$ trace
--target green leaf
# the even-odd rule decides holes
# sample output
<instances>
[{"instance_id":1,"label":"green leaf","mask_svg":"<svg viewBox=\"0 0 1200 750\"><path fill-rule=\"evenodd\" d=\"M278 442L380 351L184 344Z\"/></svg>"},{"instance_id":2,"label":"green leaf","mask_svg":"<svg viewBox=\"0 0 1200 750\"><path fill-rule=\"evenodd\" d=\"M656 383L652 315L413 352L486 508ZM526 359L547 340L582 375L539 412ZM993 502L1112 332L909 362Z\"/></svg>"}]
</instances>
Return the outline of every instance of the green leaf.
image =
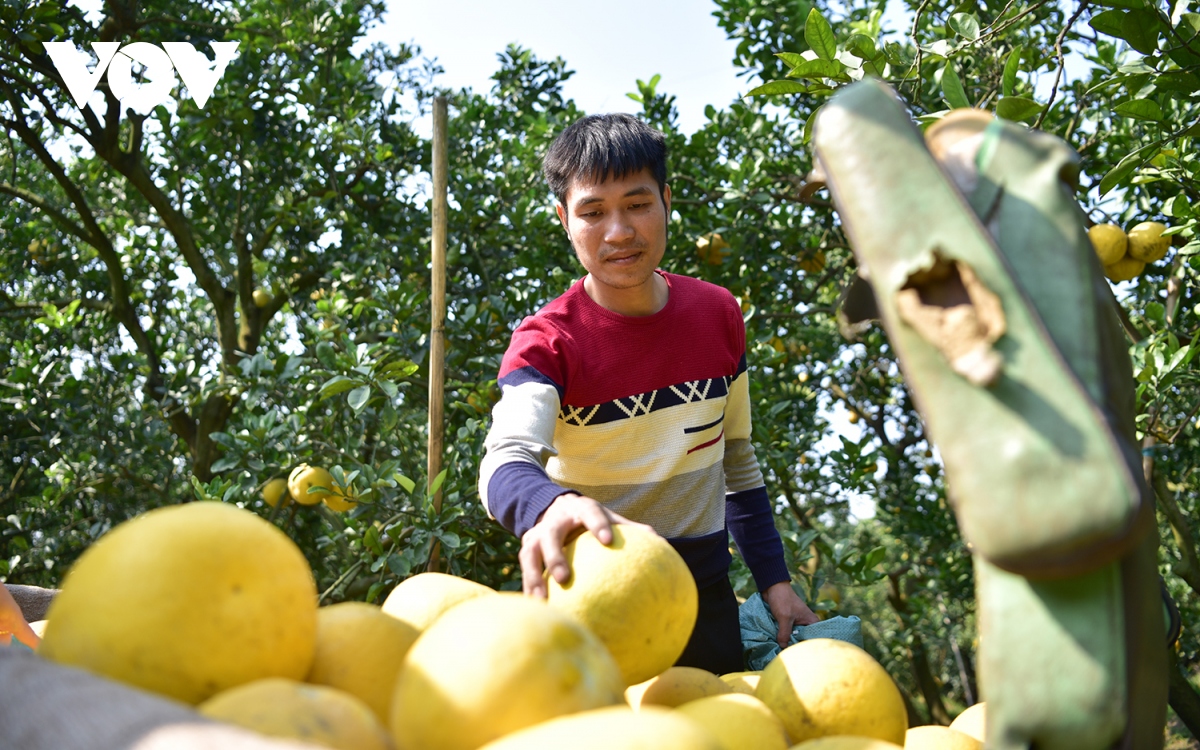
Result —
<instances>
[{"instance_id":1,"label":"green leaf","mask_svg":"<svg viewBox=\"0 0 1200 750\"><path fill-rule=\"evenodd\" d=\"M844 49L864 60L874 60L882 55L877 48L874 40L870 37L864 34L854 34L845 42Z\"/></svg>"},{"instance_id":2,"label":"green leaf","mask_svg":"<svg viewBox=\"0 0 1200 750\"><path fill-rule=\"evenodd\" d=\"M1144 8L1145 4L1144 0L1093 0L1093 4L1113 8L1138 9Z\"/></svg>"},{"instance_id":3,"label":"green leaf","mask_svg":"<svg viewBox=\"0 0 1200 750\"><path fill-rule=\"evenodd\" d=\"M955 13L950 16L948 24L953 31L967 40L973 41L977 39L979 35L980 24L978 20L974 15L966 13Z\"/></svg>"},{"instance_id":4,"label":"green leaf","mask_svg":"<svg viewBox=\"0 0 1200 750\"><path fill-rule=\"evenodd\" d=\"M841 61L818 59L805 62L788 72L788 78L807 78L812 79L835 78L849 80L845 72L846 68Z\"/></svg>"},{"instance_id":5,"label":"green leaf","mask_svg":"<svg viewBox=\"0 0 1200 750\"><path fill-rule=\"evenodd\" d=\"M784 53L777 53L774 55L791 68L797 67L809 61L802 55L797 53L782 52Z\"/></svg>"},{"instance_id":6,"label":"green leaf","mask_svg":"<svg viewBox=\"0 0 1200 750\"><path fill-rule=\"evenodd\" d=\"M804 31L805 40L809 46L822 60L833 60L837 53L836 40L832 27L815 7L810 10L807 18Z\"/></svg>"},{"instance_id":7,"label":"green leaf","mask_svg":"<svg viewBox=\"0 0 1200 750\"><path fill-rule=\"evenodd\" d=\"M946 102L953 108L971 108L971 103L955 70L953 63L948 61L942 71L942 89Z\"/></svg>"},{"instance_id":8,"label":"green leaf","mask_svg":"<svg viewBox=\"0 0 1200 750\"><path fill-rule=\"evenodd\" d=\"M448 469L443 469L434 479L427 491L427 497L432 498L440 489L447 475Z\"/></svg>"},{"instance_id":9,"label":"green leaf","mask_svg":"<svg viewBox=\"0 0 1200 750\"><path fill-rule=\"evenodd\" d=\"M1154 84L1158 90L1173 91L1188 94L1193 94L1200 90L1200 77L1190 72L1178 70L1171 70L1158 75L1154 80Z\"/></svg>"},{"instance_id":10,"label":"green leaf","mask_svg":"<svg viewBox=\"0 0 1200 750\"><path fill-rule=\"evenodd\" d=\"M755 88L748 92L745 96L757 96L787 94L801 93L805 93L809 90L806 85L798 81L778 80L773 80Z\"/></svg>"},{"instance_id":11,"label":"green leaf","mask_svg":"<svg viewBox=\"0 0 1200 750\"><path fill-rule=\"evenodd\" d=\"M461 543L460 537L456 534L452 532L442 532L437 535L444 547L450 550L457 549Z\"/></svg>"},{"instance_id":12,"label":"green leaf","mask_svg":"<svg viewBox=\"0 0 1200 750\"><path fill-rule=\"evenodd\" d=\"M1114 107L1114 113L1130 118L1155 122L1161 122L1163 118L1163 113L1159 105L1152 100L1147 99L1129 100Z\"/></svg>"},{"instance_id":13,"label":"green leaf","mask_svg":"<svg viewBox=\"0 0 1200 750\"><path fill-rule=\"evenodd\" d=\"M349 393L348 402L352 409L357 413L361 412L368 402L370 397L370 386L364 385L353 390Z\"/></svg>"},{"instance_id":14,"label":"green leaf","mask_svg":"<svg viewBox=\"0 0 1200 750\"><path fill-rule=\"evenodd\" d=\"M1022 57L1024 53L1023 47L1018 46L1011 51L1005 63L1002 81L1002 92L1005 97L1012 96L1015 90L1020 63Z\"/></svg>"},{"instance_id":15,"label":"green leaf","mask_svg":"<svg viewBox=\"0 0 1200 750\"><path fill-rule=\"evenodd\" d=\"M1119 184L1123 182L1136 170L1140 163L1138 152L1127 156L1121 160L1116 167L1111 170L1102 178L1098 189L1100 197L1102 197Z\"/></svg>"},{"instance_id":16,"label":"green leaf","mask_svg":"<svg viewBox=\"0 0 1200 750\"><path fill-rule=\"evenodd\" d=\"M1032 118L1042 110L1042 105L1031 99L1020 97L1009 96L998 101L996 107L996 114L1000 117L1013 121L1020 122Z\"/></svg>"},{"instance_id":17,"label":"green leaf","mask_svg":"<svg viewBox=\"0 0 1200 750\"><path fill-rule=\"evenodd\" d=\"M324 400L359 386L361 382L339 375L329 380L321 386L319 400Z\"/></svg>"},{"instance_id":18,"label":"green leaf","mask_svg":"<svg viewBox=\"0 0 1200 750\"><path fill-rule=\"evenodd\" d=\"M1152 9L1140 9L1136 10L1108 10L1093 16L1089 23L1097 32L1125 40L1134 49L1143 54L1151 54L1157 50L1159 33L1161 24L1157 11Z\"/></svg>"},{"instance_id":19,"label":"green leaf","mask_svg":"<svg viewBox=\"0 0 1200 750\"><path fill-rule=\"evenodd\" d=\"M403 488L405 492L410 493L415 489L415 483L413 480L398 472L393 475L393 479Z\"/></svg>"},{"instance_id":20,"label":"green leaf","mask_svg":"<svg viewBox=\"0 0 1200 750\"><path fill-rule=\"evenodd\" d=\"M802 142L807 145L811 140L813 130L820 108L819 106L816 110L815 108L806 121L803 129Z\"/></svg>"}]
</instances>

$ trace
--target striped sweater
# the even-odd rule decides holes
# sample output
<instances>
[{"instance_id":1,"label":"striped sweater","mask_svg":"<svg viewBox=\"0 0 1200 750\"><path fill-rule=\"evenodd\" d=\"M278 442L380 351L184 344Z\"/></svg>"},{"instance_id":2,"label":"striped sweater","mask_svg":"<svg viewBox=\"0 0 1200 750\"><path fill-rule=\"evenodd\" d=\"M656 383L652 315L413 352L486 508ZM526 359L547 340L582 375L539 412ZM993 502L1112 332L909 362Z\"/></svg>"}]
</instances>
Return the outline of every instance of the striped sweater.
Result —
<instances>
[{"instance_id":1,"label":"striped sweater","mask_svg":"<svg viewBox=\"0 0 1200 750\"><path fill-rule=\"evenodd\" d=\"M500 367L501 398L495 407L480 469L479 491L490 516L521 536L557 496L569 490L594 498L618 514L652 526L681 552L701 588L726 576L731 559L728 544L730 532L761 590L790 578L761 473L750 441L751 423L744 325L739 305L727 290L706 282L660 271L669 286L668 302L661 311L646 317L628 317L605 309L589 298L580 282L518 326Z\"/></svg>"}]
</instances>

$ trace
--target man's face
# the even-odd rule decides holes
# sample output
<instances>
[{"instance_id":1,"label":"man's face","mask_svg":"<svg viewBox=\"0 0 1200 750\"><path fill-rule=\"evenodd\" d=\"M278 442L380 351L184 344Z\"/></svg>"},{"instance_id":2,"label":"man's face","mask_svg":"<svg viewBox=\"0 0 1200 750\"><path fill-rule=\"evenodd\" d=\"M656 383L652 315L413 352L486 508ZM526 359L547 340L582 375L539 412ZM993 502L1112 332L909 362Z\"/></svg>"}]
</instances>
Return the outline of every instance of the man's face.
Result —
<instances>
[{"instance_id":1,"label":"man's face","mask_svg":"<svg viewBox=\"0 0 1200 750\"><path fill-rule=\"evenodd\" d=\"M657 182L648 168L620 179L609 179L602 183L579 180L572 181L566 195L566 203L557 205L557 211L580 261L596 283L609 290L634 290L649 283L664 254L666 245L666 224L670 201L670 189L666 186L661 199Z\"/></svg>"}]
</instances>

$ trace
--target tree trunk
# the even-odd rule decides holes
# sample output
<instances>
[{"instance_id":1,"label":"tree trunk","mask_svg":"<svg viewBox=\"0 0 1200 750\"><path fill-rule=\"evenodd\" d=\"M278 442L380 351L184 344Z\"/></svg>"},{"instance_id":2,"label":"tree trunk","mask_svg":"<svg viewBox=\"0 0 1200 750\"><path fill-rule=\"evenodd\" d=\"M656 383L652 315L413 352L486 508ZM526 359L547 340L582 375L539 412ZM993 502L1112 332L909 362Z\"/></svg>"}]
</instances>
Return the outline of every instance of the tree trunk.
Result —
<instances>
[{"instance_id":1,"label":"tree trunk","mask_svg":"<svg viewBox=\"0 0 1200 750\"><path fill-rule=\"evenodd\" d=\"M1169 685L1168 700L1170 706L1182 722L1195 738L1200 738L1200 697L1179 666L1175 652L1172 647L1168 652L1168 681Z\"/></svg>"}]
</instances>

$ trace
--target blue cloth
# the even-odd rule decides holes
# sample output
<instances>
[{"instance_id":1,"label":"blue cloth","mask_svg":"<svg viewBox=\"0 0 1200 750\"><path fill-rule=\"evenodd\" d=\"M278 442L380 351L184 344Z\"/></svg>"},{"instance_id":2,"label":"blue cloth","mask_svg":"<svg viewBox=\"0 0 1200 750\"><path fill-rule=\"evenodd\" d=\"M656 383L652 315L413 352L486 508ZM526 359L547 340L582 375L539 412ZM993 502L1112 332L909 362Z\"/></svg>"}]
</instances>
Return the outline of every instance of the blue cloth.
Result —
<instances>
[{"instance_id":1,"label":"blue cloth","mask_svg":"<svg viewBox=\"0 0 1200 750\"><path fill-rule=\"evenodd\" d=\"M778 632L778 624L760 595L756 592L739 607L739 621L745 666L747 670L756 671L762 670L781 650L776 639ZM857 616L837 616L807 626L799 625L794 627L789 642L789 646L807 639L830 638L845 641L863 648L861 621Z\"/></svg>"}]
</instances>

